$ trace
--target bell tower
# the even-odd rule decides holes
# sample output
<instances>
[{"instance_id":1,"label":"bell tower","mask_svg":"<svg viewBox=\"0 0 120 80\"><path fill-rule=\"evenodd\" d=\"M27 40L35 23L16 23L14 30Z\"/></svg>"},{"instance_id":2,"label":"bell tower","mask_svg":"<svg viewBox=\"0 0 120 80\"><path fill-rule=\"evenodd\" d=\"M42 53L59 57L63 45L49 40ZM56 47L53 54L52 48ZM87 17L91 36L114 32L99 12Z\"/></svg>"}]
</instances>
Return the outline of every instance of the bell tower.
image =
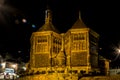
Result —
<instances>
[{"instance_id":1,"label":"bell tower","mask_svg":"<svg viewBox=\"0 0 120 80\"><path fill-rule=\"evenodd\" d=\"M65 35L65 49L67 57L67 66L69 66L69 69L72 71L78 72L85 71L83 72L88 73L92 71L92 69L98 69L98 62L97 64L98 60L98 55L97 51L98 43L99 35L94 31L86 26L82 20L80 12L79 13L79 17L77 21L73 24L72 28L67 31ZM94 53L95 53L94 55L92 51L91 53L91 47L93 44L94 43ZM94 41L93 40L93 39L97 39ZM91 62L94 61L95 61L95 63Z\"/></svg>"},{"instance_id":2,"label":"bell tower","mask_svg":"<svg viewBox=\"0 0 120 80\"><path fill-rule=\"evenodd\" d=\"M44 25L40 27L37 31L32 33L31 40L31 45L30 60L30 66L31 70L34 70L35 72L40 71L45 71L43 72L51 70L53 66L54 67L55 66L55 62L54 58L59 52L61 48L62 44L62 36L60 35L58 30L53 26L52 21L52 13L50 9L48 7L47 10L45 12L45 21Z\"/></svg>"}]
</instances>

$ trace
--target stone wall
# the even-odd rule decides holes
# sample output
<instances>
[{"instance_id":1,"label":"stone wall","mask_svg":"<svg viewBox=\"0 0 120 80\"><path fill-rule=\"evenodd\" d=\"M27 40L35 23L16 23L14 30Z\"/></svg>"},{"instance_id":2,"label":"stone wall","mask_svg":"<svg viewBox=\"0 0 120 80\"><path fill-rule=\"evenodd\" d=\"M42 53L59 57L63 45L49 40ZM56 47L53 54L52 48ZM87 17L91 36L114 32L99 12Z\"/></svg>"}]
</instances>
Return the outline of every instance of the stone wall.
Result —
<instances>
[{"instance_id":1,"label":"stone wall","mask_svg":"<svg viewBox=\"0 0 120 80\"><path fill-rule=\"evenodd\" d=\"M23 76L18 79L19 80L78 80L78 79L77 75L73 74L72 75L68 74L58 73L60 74L56 73L51 73L53 74L41 74L35 75Z\"/></svg>"},{"instance_id":2,"label":"stone wall","mask_svg":"<svg viewBox=\"0 0 120 80\"><path fill-rule=\"evenodd\" d=\"M34 75L21 77L17 80L78 80L78 79L78 76L74 74L69 75L67 74L59 74L56 73L52 74L46 74ZM113 76L97 76L83 77L79 79L80 80L120 80L120 75L115 75Z\"/></svg>"},{"instance_id":3,"label":"stone wall","mask_svg":"<svg viewBox=\"0 0 120 80\"><path fill-rule=\"evenodd\" d=\"M100 76L88 77L83 77L79 80L120 80L120 75L115 75L113 76Z\"/></svg>"}]
</instances>

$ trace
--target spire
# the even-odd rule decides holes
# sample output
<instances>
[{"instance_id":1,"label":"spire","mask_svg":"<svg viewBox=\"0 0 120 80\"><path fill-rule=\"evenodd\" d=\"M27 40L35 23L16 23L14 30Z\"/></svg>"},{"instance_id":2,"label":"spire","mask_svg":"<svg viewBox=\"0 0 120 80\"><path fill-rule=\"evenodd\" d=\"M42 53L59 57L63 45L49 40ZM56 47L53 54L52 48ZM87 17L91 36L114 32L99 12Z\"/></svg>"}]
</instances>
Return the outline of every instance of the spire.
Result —
<instances>
[{"instance_id":1,"label":"spire","mask_svg":"<svg viewBox=\"0 0 120 80\"><path fill-rule=\"evenodd\" d=\"M57 33L60 33L54 26L52 23L52 12L49 7L48 5L47 8L45 12L45 24L37 30L40 31L53 31Z\"/></svg>"},{"instance_id":2,"label":"spire","mask_svg":"<svg viewBox=\"0 0 120 80\"><path fill-rule=\"evenodd\" d=\"M52 22L52 13L48 6L47 5L47 10L45 12L45 24L53 23Z\"/></svg>"},{"instance_id":3,"label":"spire","mask_svg":"<svg viewBox=\"0 0 120 80\"><path fill-rule=\"evenodd\" d=\"M81 16L81 12L79 10L79 16L78 20L74 23L71 29L76 29L83 28L87 28L87 27L82 20Z\"/></svg>"},{"instance_id":4,"label":"spire","mask_svg":"<svg viewBox=\"0 0 120 80\"><path fill-rule=\"evenodd\" d=\"M79 10L79 18L81 21L81 12Z\"/></svg>"}]
</instances>

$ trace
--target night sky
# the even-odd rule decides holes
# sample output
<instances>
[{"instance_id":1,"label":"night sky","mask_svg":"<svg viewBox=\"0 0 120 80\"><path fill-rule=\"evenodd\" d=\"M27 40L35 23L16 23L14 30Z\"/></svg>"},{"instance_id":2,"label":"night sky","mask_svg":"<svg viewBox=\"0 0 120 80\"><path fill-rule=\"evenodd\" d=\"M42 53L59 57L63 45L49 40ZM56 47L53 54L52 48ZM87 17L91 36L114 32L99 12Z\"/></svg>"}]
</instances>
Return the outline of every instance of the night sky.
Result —
<instances>
[{"instance_id":1,"label":"night sky","mask_svg":"<svg viewBox=\"0 0 120 80\"><path fill-rule=\"evenodd\" d=\"M24 53L24 56L29 56L30 43L29 40L32 32L36 31L36 30L44 24L45 10L48 4L52 11L53 19L53 23L56 28L61 32L65 32L69 29L71 28L74 23L78 18L78 14L80 10L81 14L81 17L84 22L87 26L95 31L100 35L99 46L101 49L102 47L102 51L100 51L100 54L106 56L107 58L114 59L114 50L111 50L115 47L118 47L120 38L119 35L120 35L119 26L120 26L119 21L120 15L118 2L113 1L97 0L0 0L0 38L0 50L1 54L8 52L13 55L13 56L18 58L20 55L22 58ZM26 23L22 22L22 19L26 19L27 21ZM35 25L34 27L31 25Z\"/></svg>"}]
</instances>

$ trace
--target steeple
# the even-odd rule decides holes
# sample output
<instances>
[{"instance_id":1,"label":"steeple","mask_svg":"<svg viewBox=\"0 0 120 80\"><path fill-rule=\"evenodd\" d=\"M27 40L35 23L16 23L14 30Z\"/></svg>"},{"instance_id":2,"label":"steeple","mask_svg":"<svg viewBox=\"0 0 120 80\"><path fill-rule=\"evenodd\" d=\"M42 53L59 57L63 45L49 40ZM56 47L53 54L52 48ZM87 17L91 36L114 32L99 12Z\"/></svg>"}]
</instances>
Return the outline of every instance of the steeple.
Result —
<instances>
[{"instance_id":1,"label":"steeple","mask_svg":"<svg viewBox=\"0 0 120 80\"><path fill-rule=\"evenodd\" d=\"M82 20L81 17L81 12L79 10L79 19Z\"/></svg>"},{"instance_id":2,"label":"steeple","mask_svg":"<svg viewBox=\"0 0 120 80\"><path fill-rule=\"evenodd\" d=\"M48 6L47 5L47 10L45 12L45 24L53 23L52 22L52 13Z\"/></svg>"},{"instance_id":3,"label":"steeple","mask_svg":"<svg viewBox=\"0 0 120 80\"><path fill-rule=\"evenodd\" d=\"M82 20L81 16L81 12L79 10L79 16L78 20L74 23L71 29L76 29L83 28L87 28L87 27Z\"/></svg>"},{"instance_id":4,"label":"steeple","mask_svg":"<svg viewBox=\"0 0 120 80\"><path fill-rule=\"evenodd\" d=\"M56 29L52 23L52 12L48 6L47 7L47 8L45 12L45 24L37 30L40 31L53 31L58 33L60 32Z\"/></svg>"}]
</instances>

